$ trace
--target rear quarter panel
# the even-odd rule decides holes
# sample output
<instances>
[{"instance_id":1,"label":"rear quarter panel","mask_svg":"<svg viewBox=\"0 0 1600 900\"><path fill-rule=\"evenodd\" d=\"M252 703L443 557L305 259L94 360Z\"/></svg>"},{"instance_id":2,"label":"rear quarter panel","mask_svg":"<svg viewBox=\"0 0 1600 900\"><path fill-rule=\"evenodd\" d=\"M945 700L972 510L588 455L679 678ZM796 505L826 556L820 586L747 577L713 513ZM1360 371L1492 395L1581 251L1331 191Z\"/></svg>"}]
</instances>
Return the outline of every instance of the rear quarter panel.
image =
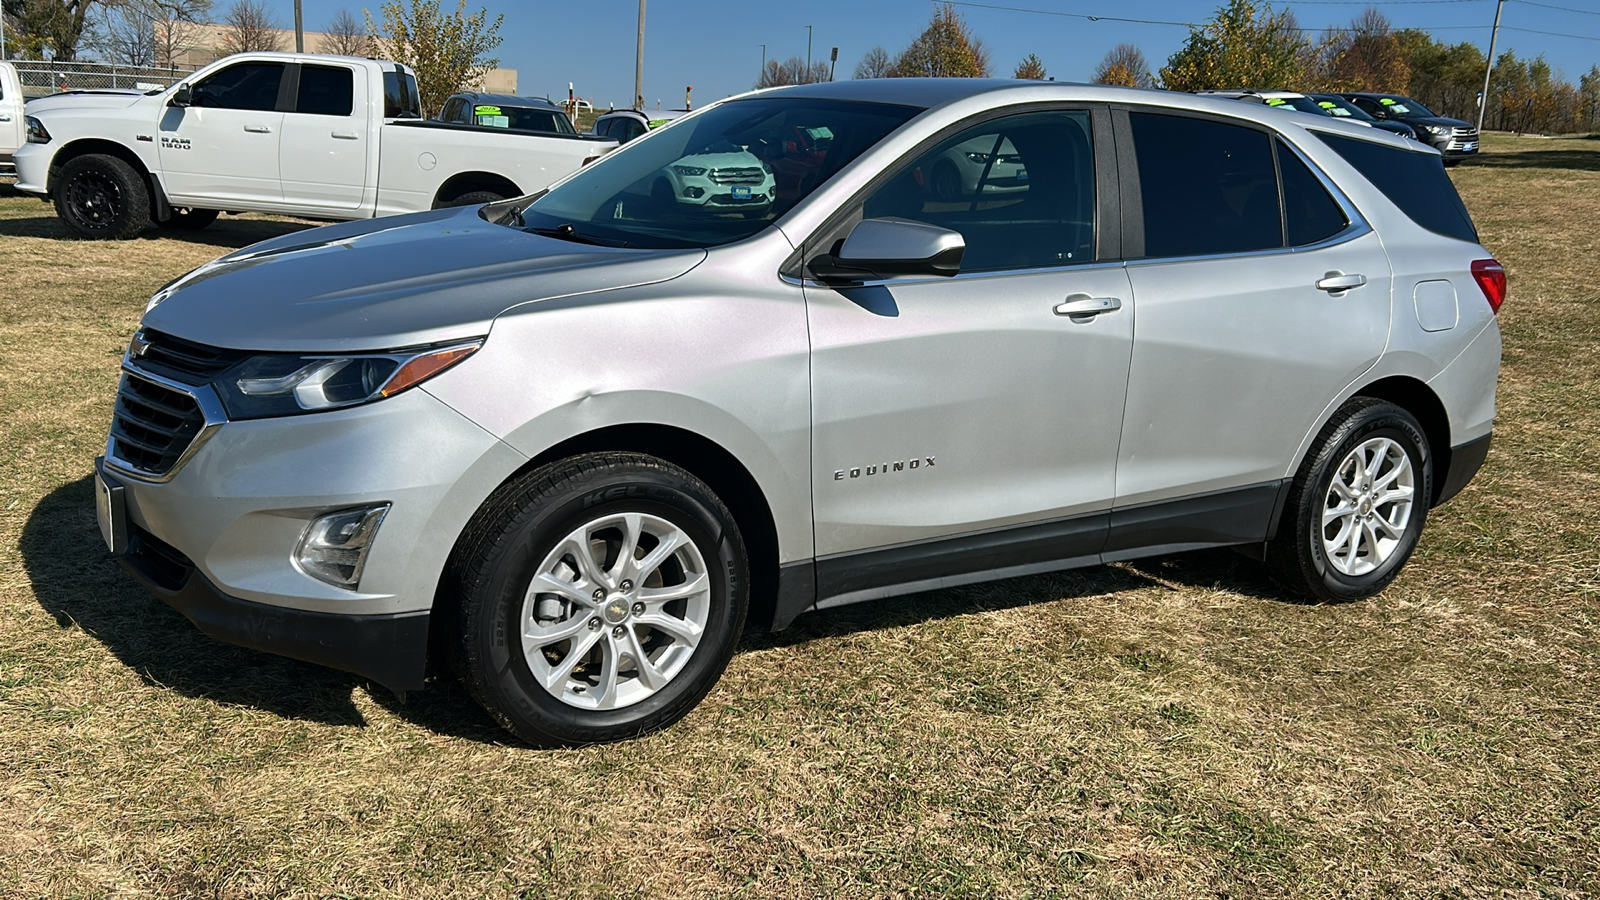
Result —
<instances>
[{"instance_id":1,"label":"rear quarter panel","mask_svg":"<svg viewBox=\"0 0 1600 900\"><path fill-rule=\"evenodd\" d=\"M483 172L507 178L524 194L537 192L580 168L584 160L615 148L615 143L569 136L553 136L519 133L497 133L436 123L387 122L380 126L377 216L429 210L440 187L453 176L469 172Z\"/></svg>"}]
</instances>

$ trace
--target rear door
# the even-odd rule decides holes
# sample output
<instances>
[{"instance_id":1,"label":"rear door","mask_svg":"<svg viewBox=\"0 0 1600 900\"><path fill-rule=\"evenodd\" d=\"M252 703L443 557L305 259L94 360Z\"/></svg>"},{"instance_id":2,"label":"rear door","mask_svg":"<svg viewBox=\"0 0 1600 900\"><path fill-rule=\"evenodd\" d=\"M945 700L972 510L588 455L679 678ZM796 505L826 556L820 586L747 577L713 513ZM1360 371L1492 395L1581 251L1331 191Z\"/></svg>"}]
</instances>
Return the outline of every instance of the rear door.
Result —
<instances>
[{"instance_id":1,"label":"rear door","mask_svg":"<svg viewBox=\"0 0 1600 900\"><path fill-rule=\"evenodd\" d=\"M0 62L0 161L9 164L11 155L24 144L23 98L10 66Z\"/></svg>"},{"instance_id":2,"label":"rear door","mask_svg":"<svg viewBox=\"0 0 1600 900\"><path fill-rule=\"evenodd\" d=\"M368 116L368 87L365 73L345 64L300 64L292 110L284 114L279 161L284 201L293 206L346 212L361 207L366 190L372 136Z\"/></svg>"},{"instance_id":3,"label":"rear door","mask_svg":"<svg viewBox=\"0 0 1600 900\"><path fill-rule=\"evenodd\" d=\"M279 175L279 145L284 116L280 111L287 64L273 60L247 60L223 67L191 85L192 102L190 107L167 107L159 129L159 151L164 185L174 206L185 206L190 198L205 208L227 208L228 200L250 205L278 205L283 201Z\"/></svg>"},{"instance_id":4,"label":"rear door","mask_svg":"<svg viewBox=\"0 0 1600 900\"><path fill-rule=\"evenodd\" d=\"M1143 223L1125 235L1129 274L1139 314L1116 478L1117 505L1107 555L1139 545L1239 543L1263 539L1277 493L1305 437L1325 417L1329 403L1376 361L1386 345L1390 320L1391 269L1380 241L1333 185L1284 140L1265 128L1234 120L1132 111L1117 113L1119 146L1131 140L1138 161L1124 195L1133 195Z\"/></svg>"},{"instance_id":5,"label":"rear door","mask_svg":"<svg viewBox=\"0 0 1600 900\"><path fill-rule=\"evenodd\" d=\"M1102 240L1104 227L1116 232L1115 182L1109 180L1109 120L1080 107L1004 115L958 131L899 164L836 224L807 244L824 250L858 218L907 218L957 230L967 242L960 276L894 279L841 288L808 282L805 289L812 343L814 499L819 594L844 600L895 592L902 583L957 578L966 573L1046 569L1062 560L1092 558L1104 540L1134 325L1127 275ZM955 155L983 171L957 185L937 181ZM1102 301L1099 315L1066 314ZM1107 148L1097 166L1096 140Z\"/></svg>"}]
</instances>

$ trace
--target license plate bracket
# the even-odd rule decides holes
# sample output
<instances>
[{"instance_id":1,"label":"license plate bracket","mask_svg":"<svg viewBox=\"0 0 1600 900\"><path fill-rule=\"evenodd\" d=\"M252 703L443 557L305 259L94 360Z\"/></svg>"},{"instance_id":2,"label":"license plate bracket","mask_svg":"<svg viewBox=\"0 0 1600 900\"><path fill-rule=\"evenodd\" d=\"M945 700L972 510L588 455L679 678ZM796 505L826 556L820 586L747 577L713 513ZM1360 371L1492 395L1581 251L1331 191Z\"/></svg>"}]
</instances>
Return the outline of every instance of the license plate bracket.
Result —
<instances>
[{"instance_id":1,"label":"license plate bracket","mask_svg":"<svg viewBox=\"0 0 1600 900\"><path fill-rule=\"evenodd\" d=\"M95 476L96 514L100 532L107 548L113 555L120 556L127 552L128 536L125 489L122 484L106 474L102 466L97 463Z\"/></svg>"}]
</instances>

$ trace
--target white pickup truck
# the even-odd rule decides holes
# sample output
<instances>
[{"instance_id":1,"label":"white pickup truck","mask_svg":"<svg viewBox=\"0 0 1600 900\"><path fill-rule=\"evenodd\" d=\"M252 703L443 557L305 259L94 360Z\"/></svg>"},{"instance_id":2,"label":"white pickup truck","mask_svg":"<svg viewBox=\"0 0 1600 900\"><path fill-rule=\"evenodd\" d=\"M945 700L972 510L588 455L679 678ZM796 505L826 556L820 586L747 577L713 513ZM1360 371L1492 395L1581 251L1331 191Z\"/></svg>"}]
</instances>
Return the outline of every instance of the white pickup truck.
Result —
<instances>
[{"instance_id":1,"label":"white pickup truck","mask_svg":"<svg viewBox=\"0 0 1600 900\"><path fill-rule=\"evenodd\" d=\"M394 62L310 54L249 52L222 59L175 86L151 93L91 92L61 94L32 101L26 109L26 144L15 153L18 190L54 200L57 213L72 233L87 238L124 239L138 235L150 220L167 227L198 229L214 221L219 211L250 211L345 220L488 202L538 191L618 146L615 141L577 135L534 134L423 121L413 72Z\"/></svg>"},{"instance_id":2,"label":"white pickup truck","mask_svg":"<svg viewBox=\"0 0 1600 900\"><path fill-rule=\"evenodd\" d=\"M23 143L24 98L18 74L11 63L0 61L0 174L10 173L13 169L13 154Z\"/></svg>"}]
</instances>

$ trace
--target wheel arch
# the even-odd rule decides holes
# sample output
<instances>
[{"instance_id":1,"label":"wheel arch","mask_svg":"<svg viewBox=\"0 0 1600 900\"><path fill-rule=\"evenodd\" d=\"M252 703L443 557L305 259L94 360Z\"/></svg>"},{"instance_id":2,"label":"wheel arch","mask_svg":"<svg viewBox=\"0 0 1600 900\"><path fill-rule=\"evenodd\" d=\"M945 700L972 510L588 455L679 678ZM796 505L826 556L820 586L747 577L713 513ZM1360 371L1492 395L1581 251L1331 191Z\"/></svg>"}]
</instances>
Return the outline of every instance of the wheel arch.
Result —
<instances>
[{"instance_id":1,"label":"wheel arch","mask_svg":"<svg viewBox=\"0 0 1600 900\"><path fill-rule=\"evenodd\" d=\"M447 179L437 190L432 202L433 207L437 208L465 194L480 191L488 191L496 193L506 198L521 196L524 192L513 182L504 176L494 173L478 171L470 171L456 174Z\"/></svg>"},{"instance_id":2,"label":"wheel arch","mask_svg":"<svg viewBox=\"0 0 1600 900\"><path fill-rule=\"evenodd\" d=\"M567 438L537 454L505 478L503 484L544 465L585 453L611 451L640 453L656 457L685 469L706 483L729 508L744 540L750 564L751 590L747 629L770 630L775 616L778 590L779 548L775 517L766 496L753 474L734 454L705 436L671 425L645 423L610 425Z\"/></svg>"},{"instance_id":3,"label":"wheel arch","mask_svg":"<svg viewBox=\"0 0 1600 900\"><path fill-rule=\"evenodd\" d=\"M112 156L130 164L140 176L150 197L152 214L159 221L165 221L169 214L170 207L163 189L142 157L130 147L115 141L97 138L80 138L66 144L52 156L48 172L46 189L53 197L59 172L70 161L84 155L96 154Z\"/></svg>"},{"instance_id":4,"label":"wheel arch","mask_svg":"<svg viewBox=\"0 0 1600 900\"><path fill-rule=\"evenodd\" d=\"M1351 395L1370 397L1393 403L1411 413L1422 426L1433 457L1432 495L1429 499L1430 507L1438 505L1444 485L1448 482L1452 454L1450 423L1448 413L1441 399L1426 383L1408 376L1389 376L1360 387Z\"/></svg>"}]
</instances>

